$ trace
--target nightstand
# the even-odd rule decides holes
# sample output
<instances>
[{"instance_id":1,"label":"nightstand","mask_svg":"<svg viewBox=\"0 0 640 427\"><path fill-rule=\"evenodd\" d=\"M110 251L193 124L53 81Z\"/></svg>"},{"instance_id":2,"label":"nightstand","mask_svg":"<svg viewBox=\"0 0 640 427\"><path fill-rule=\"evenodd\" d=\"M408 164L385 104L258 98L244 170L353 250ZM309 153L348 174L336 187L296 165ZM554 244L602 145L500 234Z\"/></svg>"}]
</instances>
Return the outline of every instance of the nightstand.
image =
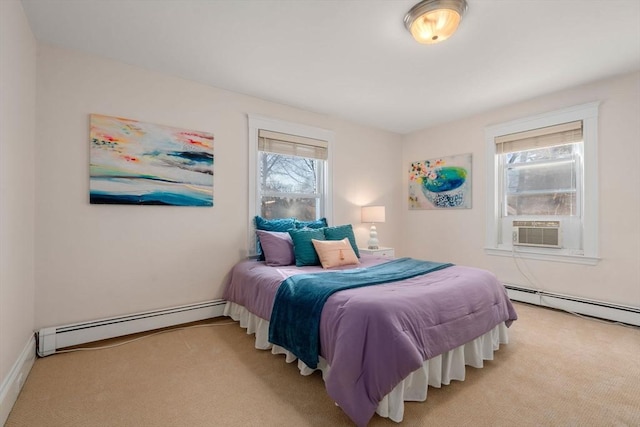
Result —
<instances>
[{"instance_id":1,"label":"nightstand","mask_svg":"<svg viewBox=\"0 0 640 427\"><path fill-rule=\"evenodd\" d=\"M367 254L393 258L395 257L395 253L394 248L384 247L379 247L378 249L358 248L359 252L362 254Z\"/></svg>"}]
</instances>

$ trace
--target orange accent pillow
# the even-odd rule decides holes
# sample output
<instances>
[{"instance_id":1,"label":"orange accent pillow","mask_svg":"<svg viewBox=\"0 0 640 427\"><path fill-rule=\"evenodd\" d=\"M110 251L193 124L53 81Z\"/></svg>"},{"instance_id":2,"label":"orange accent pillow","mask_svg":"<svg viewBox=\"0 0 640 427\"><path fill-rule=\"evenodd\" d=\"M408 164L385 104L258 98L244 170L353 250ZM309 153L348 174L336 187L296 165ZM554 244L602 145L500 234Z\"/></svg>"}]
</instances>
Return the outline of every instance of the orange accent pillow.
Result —
<instances>
[{"instance_id":1,"label":"orange accent pillow","mask_svg":"<svg viewBox=\"0 0 640 427\"><path fill-rule=\"evenodd\" d=\"M360 263L354 251L348 238L344 238L343 240L336 240L332 241L326 240L320 240L312 239L312 243L317 253L323 268L325 269L333 267L348 265L355 265Z\"/></svg>"}]
</instances>

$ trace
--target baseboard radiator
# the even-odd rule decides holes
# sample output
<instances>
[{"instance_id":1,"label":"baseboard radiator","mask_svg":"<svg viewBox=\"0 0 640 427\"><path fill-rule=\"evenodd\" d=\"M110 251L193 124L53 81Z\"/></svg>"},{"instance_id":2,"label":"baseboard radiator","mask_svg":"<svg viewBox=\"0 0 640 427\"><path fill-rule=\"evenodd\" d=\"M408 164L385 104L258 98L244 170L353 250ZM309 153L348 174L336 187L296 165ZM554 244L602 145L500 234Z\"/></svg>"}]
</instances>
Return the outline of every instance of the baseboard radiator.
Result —
<instances>
[{"instance_id":1,"label":"baseboard radiator","mask_svg":"<svg viewBox=\"0 0 640 427\"><path fill-rule=\"evenodd\" d=\"M222 317L226 300L211 300L198 303L103 319L55 327L43 328L36 332L37 352L40 357L48 356L63 348L130 334L148 331L221 316Z\"/></svg>"},{"instance_id":2,"label":"baseboard radiator","mask_svg":"<svg viewBox=\"0 0 640 427\"><path fill-rule=\"evenodd\" d=\"M528 303L572 312L594 317L627 324L631 325L640 326L640 308L636 307L620 305L585 299L526 288L505 284L510 299Z\"/></svg>"}]
</instances>

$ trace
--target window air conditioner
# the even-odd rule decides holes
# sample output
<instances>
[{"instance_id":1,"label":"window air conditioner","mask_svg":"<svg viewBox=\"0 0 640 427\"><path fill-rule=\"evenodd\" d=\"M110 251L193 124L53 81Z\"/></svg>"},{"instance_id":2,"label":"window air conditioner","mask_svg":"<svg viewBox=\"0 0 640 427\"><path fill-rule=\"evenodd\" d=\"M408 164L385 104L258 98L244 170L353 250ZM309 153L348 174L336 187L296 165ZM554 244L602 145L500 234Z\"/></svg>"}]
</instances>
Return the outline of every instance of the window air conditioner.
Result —
<instances>
[{"instance_id":1,"label":"window air conditioner","mask_svg":"<svg viewBox=\"0 0 640 427\"><path fill-rule=\"evenodd\" d=\"M561 248L561 244L560 221L513 221L513 245L522 246L544 247L553 248Z\"/></svg>"}]
</instances>

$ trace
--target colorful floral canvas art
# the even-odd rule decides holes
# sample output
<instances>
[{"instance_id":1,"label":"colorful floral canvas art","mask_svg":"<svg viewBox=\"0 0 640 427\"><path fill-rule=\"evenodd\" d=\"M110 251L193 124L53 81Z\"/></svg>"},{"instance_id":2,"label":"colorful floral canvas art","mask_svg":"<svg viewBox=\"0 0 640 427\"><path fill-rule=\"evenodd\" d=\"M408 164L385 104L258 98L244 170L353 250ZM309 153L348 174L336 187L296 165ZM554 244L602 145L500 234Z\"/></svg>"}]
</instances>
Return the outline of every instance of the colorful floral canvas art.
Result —
<instances>
[{"instance_id":1,"label":"colorful floral canvas art","mask_svg":"<svg viewBox=\"0 0 640 427\"><path fill-rule=\"evenodd\" d=\"M171 205L176 206L213 206L213 175L214 155L213 146L214 136L210 133L177 128L148 123L122 118L92 114L90 120L90 204Z\"/></svg>"},{"instance_id":2,"label":"colorful floral canvas art","mask_svg":"<svg viewBox=\"0 0 640 427\"><path fill-rule=\"evenodd\" d=\"M409 171L409 209L471 208L471 176L472 154L464 154L421 161L412 162Z\"/></svg>"}]
</instances>

